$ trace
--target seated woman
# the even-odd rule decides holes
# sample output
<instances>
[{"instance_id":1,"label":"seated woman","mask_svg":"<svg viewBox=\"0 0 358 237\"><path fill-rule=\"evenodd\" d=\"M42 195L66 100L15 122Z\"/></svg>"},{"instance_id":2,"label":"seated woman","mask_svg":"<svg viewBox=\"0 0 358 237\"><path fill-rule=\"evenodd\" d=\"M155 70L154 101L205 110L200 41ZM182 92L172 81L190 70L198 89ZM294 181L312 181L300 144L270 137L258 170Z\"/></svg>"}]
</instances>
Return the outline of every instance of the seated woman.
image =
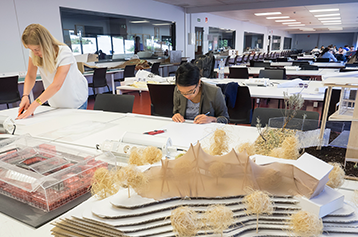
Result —
<instances>
[{"instance_id":1,"label":"seated woman","mask_svg":"<svg viewBox=\"0 0 358 237\"><path fill-rule=\"evenodd\" d=\"M194 123L199 124L212 123L210 122L229 123L229 117L224 97L220 88L210 84L205 83L200 80L200 71L198 67L190 63L185 63L180 66L176 72L176 87L174 91L173 102L174 105L173 110L173 114L172 120L176 122L183 122L187 119L194 120Z\"/></svg>"}]
</instances>

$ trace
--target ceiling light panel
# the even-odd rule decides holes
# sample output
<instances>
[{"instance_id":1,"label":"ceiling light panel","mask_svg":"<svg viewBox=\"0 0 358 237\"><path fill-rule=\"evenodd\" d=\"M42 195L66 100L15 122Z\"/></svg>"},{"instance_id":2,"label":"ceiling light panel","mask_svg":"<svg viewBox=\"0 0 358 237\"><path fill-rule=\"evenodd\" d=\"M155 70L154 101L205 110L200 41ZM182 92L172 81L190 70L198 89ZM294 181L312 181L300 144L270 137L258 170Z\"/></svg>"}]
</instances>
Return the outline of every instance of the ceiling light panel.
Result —
<instances>
[{"instance_id":1,"label":"ceiling light panel","mask_svg":"<svg viewBox=\"0 0 358 237\"><path fill-rule=\"evenodd\" d=\"M319 15L313 15L318 18L321 17L327 17L340 16L340 13L335 13L331 14L327 14Z\"/></svg>"},{"instance_id":2,"label":"ceiling light panel","mask_svg":"<svg viewBox=\"0 0 358 237\"><path fill-rule=\"evenodd\" d=\"M329 21L320 21L323 23L332 23L341 22L341 20L333 20Z\"/></svg>"},{"instance_id":3,"label":"ceiling light panel","mask_svg":"<svg viewBox=\"0 0 358 237\"><path fill-rule=\"evenodd\" d=\"M309 12L326 12L339 11L339 9L337 8L333 9L323 9L309 10Z\"/></svg>"},{"instance_id":4,"label":"ceiling light panel","mask_svg":"<svg viewBox=\"0 0 358 237\"><path fill-rule=\"evenodd\" d=\"M323 25L339 25L343 23L341 23L323 23Z\"/></svg>"},{"instance_id":5,"label":"ceiling light panel","mask_svg":"<svg viewBox=\"0 0 358 237\"><path fill-rule=\"evenodd\" d=\"M342 18L340 17L330 17L326 18L319 18L317 19L321 21L328 20L339 20Z\"/></svg>"},{"instance_id":6,"label":"ceiling light panel","mask_svg":"<svg viewBox=\"0 0 358 237\"><path fill-rule=\"evenodd\" d=\"M280 12L268 12L264 13L254 13L254 15L259 16L274 15L279 15L283 13Z\"/></svg>"},{"instance_id":7,"label":"ceiling light panel","mask_svg":"<svg viewBox=\"0 0 358 237\"><path fill-rule=\"evenodd\" d=\"M288 16L279 16L275 17L266 17L266 19L286 19L291 17Z\"/></svg>"},{"instance_id":8,"label":"ceiling light panel","mask_svg":"<svg viewBox=\"0 0 358 237\"><path fill-rule=\"evenodd\" d=\"M292 19L288 19L286 20L275 20L275 22L292 22L297 20Z\"/></svg>"},{"instance_id":9,"label":"ceiling light panel","mask_svg":"<svg viewBox=\"0 0 358 237\"><path fill-rule=\"evenodd\" d=\"M281 23L284 24L301 24L301 22L288 22L286 23Z\"/></svg>"},{"instance_id":10,"label":"ceiling light panel","mask_svg":"<svg viewBox=\"0 0 358 237\"><path fill-rule=\"evenodd\" d=\"M289 26L293 26L297 27L298 26L305 26L305 24L298 24L294 25L287 25Z\"/></svg>"}]
</instances>

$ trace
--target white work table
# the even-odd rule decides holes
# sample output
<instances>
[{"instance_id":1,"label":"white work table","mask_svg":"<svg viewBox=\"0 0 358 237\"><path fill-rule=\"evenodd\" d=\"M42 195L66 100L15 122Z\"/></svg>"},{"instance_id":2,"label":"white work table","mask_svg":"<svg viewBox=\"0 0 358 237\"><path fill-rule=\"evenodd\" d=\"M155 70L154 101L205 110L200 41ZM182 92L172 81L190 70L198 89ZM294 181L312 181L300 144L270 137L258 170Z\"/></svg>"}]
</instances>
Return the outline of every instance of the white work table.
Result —
<instances>
[{"instance_id":1,"label":"white work table","mask_svg":"<svg viewBox=\"0 0 358 237\"><path fill-rule=\"evenodd\" d=\"M43 106L38 108L38 112L26 122L22 121L18 122L18 130L14 133L19 135L28 133L34 137L38 137L53 143L61 142L64 145L70 145L84 149L84 147L95 150L94 144L96 144L107 139L118 139L125 132L136 132L141 133L156 129L168 129L165 133L157 135L160 136L168 136L172 138L174 144L178 145L187 146L199 140L204 148L210 144L211 135L217 127L222 127L230 136L229 147L233 148L240 143L248 142L252 142L257 138L258 134L256 127L231 125L213 124L197 125L189 121L183 124L174 123L170 118L165 118L134 114L126 114L96 111L72 110L56 110ZM5 215L0 213L1 236L24 236L28 237L51 236L52 225L48 223L37 229L31 227ZM75 215L81 217L84 210L91 209L94 202L98 202L95 198L91 198L55 219L54 221ZM350 189L358 189L358 183L353 181L347 181L341 190L346 196L346 200L351 201L354 193ZM92 124L96 129L88 133L86 132L91 130L91 126L84 130L85 126L79 126L85 135L81 137L77 136L78 131L71 131L71 129L81 124L85 125L89 122L95 122ZM0 115L6 115L12 117L16 117L17 113L17 108L0 111ZM105 125L104 129L96 126L98 125ZM340 235L329 235L336 237Z\"/></svg>"}]
</instances>

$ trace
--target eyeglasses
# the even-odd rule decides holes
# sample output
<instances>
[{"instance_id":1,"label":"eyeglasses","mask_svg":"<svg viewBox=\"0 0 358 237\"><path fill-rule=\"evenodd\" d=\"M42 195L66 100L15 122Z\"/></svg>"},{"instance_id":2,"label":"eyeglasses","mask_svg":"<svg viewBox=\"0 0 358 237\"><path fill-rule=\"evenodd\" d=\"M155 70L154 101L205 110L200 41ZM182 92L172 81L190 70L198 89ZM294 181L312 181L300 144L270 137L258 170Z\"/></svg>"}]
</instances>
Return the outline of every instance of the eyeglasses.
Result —
<instances>
[{"instance_id":1,"label":"eyeglasses","mask_svg":"<svg viewBox=\"0 0 358 237\"><path fill-rule=\"evenodd\" d=\"M192 95L196 93L196 90L198 86L198 84L197 84L194 89L191 90L185 93L181 92L177 87L177 91L183 95L183 96L187 96Z\"/></svg>"},{"instance_id":2,"label":"eyeglasses","mask_svg":"<svg viewBox=\"0 0 358 237\"><path fill-rule=\"evenodd\" d=\"M299 87L302 88L308 88L308 84L306 83L299 83Z\"/></svg>"}]
</instances>

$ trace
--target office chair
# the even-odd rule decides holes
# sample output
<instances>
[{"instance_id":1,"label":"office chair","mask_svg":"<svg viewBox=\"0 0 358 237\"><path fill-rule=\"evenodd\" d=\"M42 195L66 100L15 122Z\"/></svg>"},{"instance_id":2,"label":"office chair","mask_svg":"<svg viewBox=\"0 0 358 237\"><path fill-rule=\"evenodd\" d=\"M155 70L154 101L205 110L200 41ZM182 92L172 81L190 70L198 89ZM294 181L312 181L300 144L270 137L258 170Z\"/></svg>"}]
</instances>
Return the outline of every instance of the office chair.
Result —
<instances>
[{"instance_id":1,"label":"office chair","mask_svg":"<svg viewBox=\"0 0 358 237\"><path fill-rule=\"evenodd\" d=\"M303 65L309 65L311 64L307 61L296 61L294 62L293 62L292 66L297 66L301 67Z\"/></svg>"},{"instance_id":2,"label":"office chair","mask_svg":"<svg viewBox=\"0 0 358 237\"><path fill-rule=\"evenodd\" d=\"M151 73L158 75L159 75L159 70L160 62L158 62L154 63L151 67Z\"/></svg>"},{"instance_id":3,"label":"office chair","mask_svg":"<svg viewBox=\"0 0 358 237\"><path fill-rule=\"evenodd\" d=\"M259 74L259 78L279 79L286 79L286 73L284 68L282 69L268 69L260 70Z\"/></svg>"},{"instance_id":4,"label":"office chair","mask_svg":"<svg viewBox=\"0 0 358 237\"><path fill-rule=\"evenodd\" d=\"M17 76L1 77L0 80L0 104L6 104L8 109L9 109L9 103L14 103L12 102L20 101L21 99L18 89L18 76L16 75Z\"/></svg>"},{"instance_id":5,"label":"office chair","mask_svg":"<svg viewBox=\"0 0 358 237\"><path fill-rule=\"evenodd\" d=\"M247 86L239 86L238 88L235 105L234 108L232 108L228 107L228 111L230 119L230 123L239 124L250 124L251 120L252 110L252 101L249 89Z\"/></svg>"},{"instance_id":6,"label":"office chair","mask_svg":"<svg viewBox=\"0 0 358 237\"><path fill-rule=\"evenodd\" d=\"M106 87L108 88L108 91L110 91L110 89L107 83L106 76L106 74L107 68L95 68L94 70L92 83L88 83L88 86L91 87L92 87L93 93L93 95L96 95L95 90L95 88Z\"/></svg>"},{"instance_id":7,"label":"office chair","mask_svg":"<svg viewBox=\"0 0 358 237\"><path fill-rule=\"evenodd\" d=\"M256 126L257 124L257 117L258 119L259 117L261 126L264 127L268 124L269 124L269 120L272 118L276 118L285 117L285 109L266 108L258 107L260 108L255 108L253 114L251 122L251 126ZM299 119L303 119L303 115L307 115L305 119L307 119L303 127L303 131L310 130L311 130L319 128L319 116L320 116L318 112L312 111L298 110L294 118ZM289 123L287 127L288 128L293 128L293 126L297 127L297 121L294 125L294 123ZM303 126L298 126L299 129ZM281 125L277 127L280 127L284 124L281 124ZM290 109L289 112L293 112Z\"/></svg>"},{"instance_id":8,"label":"office chair","mask_svg":"<svg viewBox=\"0 0 358 237\"><path fill-rule=\"evenodd\" d=\"M158 116L169 117L171 118L173 114L173 97L175 85L173 84L149 84L151 83L147 84L151 101L151 115Z\"/></svg>"},{"instance_id":9,"label":"office chair","mask_svg":"<svg viewBox=\"0 0 358 237\"><path fill-rule=\"evenodd\" d=\"M93 110L100 110L109 112L113 112L130 113L132 112L134 101L135 96L133 95L128 95L108 94L98 94L96 97Z\"/></svg>"},{"instance_id":10,"label":"office chair","mask_svg":"<svg viewBox=\"0 0 358 237\"><path fill-rule=\"evenodd\" d=\"M277 58L277 62L288 62L288 61L287 57L282 57L284 58L279 57L281 58Z\"/></svg>"},{"instance_id":11,"label":"office chair","mask_svg":"<svg viewBox=\"0 0 358 237\"><path fill-rule=\"evenodd\" d=\"M130 77L135 77L135 69L136 65L126 65L124 69L123 76L123 78L114 79L114 82L120 82L125 80L125 78Z\"/></svg>"},{"instance_id":12,"label":"office chair","mask_svg":"<svg viewBox=\"0 0 358 237\"><path fill-rule=\"evenodd\" d=\"M317 57L316 62L330 62L330 59L328 58L318 58Z\"/></svg>"},{"instance_id":13,"label":"office chair","mask_svg":"<svg viewBox=\"0 0 358 237\"><path fill-rule=\"evenodd\" d=\"M248 68L246 67L229 67L229 74L228 78L232 78L247 79L249 78Z\"/></svg>"},{"instance_id":14,"label":"office chair","mask_svg":"<svg viewBox=\"0 0 358 237\"><path fill-rule=\"evenodd\" d=\"M268 62L256 61L254 61L254 63L253 67L262 67L267 68L265 67L270 67L270 64L272 63Z\"/></svg>"},{"instance_id":15,"label":"office chair","mask_svg":"<svg viewBox=\"0 0 358 237\"><path fill-rule=\"evenodd\" d=\"M319 70L319 67L318 66L310 65L302 65L301 68L301 70Z\"/></svg>"},{"instance_id":16,"label":"office chair","mask_svg":"<svg viewBox=\"0 0 358 237\"><path fill-rule=\"evenodd\" d=\"M228 56L225 60L225 66L228 66L229 64L229 63L231 56ZM235 62L236 60L234 60L234 64ZM236 57L234 58L236 59Z\"/></svg>"}]
</instances>

